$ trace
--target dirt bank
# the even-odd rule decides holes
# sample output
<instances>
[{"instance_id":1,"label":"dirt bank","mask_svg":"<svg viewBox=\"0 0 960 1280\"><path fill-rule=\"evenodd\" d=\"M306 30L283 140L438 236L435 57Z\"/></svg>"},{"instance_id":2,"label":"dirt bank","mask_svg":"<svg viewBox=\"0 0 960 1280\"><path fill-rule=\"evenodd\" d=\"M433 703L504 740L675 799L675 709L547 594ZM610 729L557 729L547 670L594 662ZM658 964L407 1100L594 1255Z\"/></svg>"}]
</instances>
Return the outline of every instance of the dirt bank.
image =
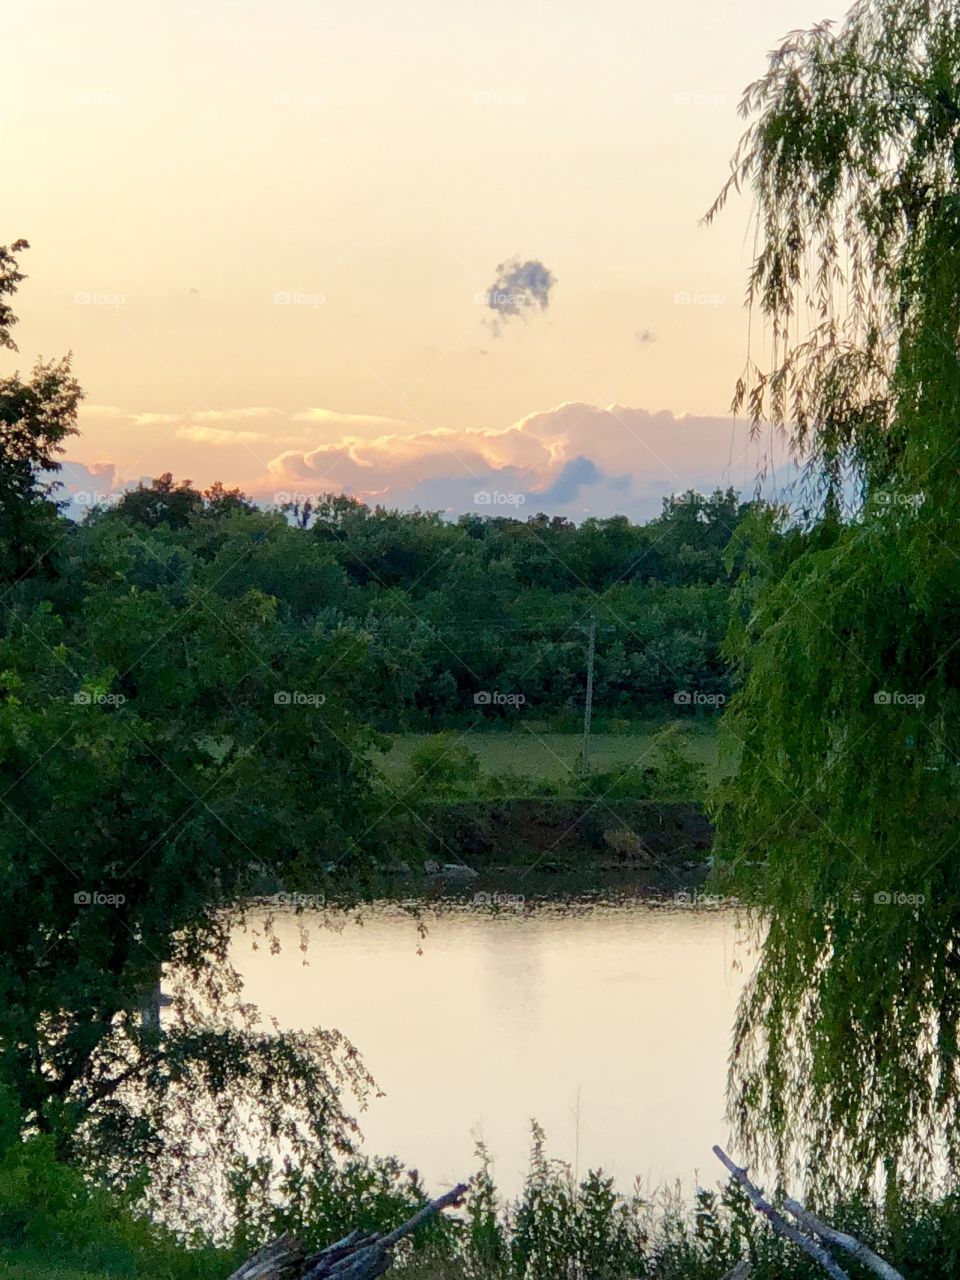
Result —
<instances>
[{"instance_id":1,"label":"dirt bank","mask_svg":"<svg viewBox=\"0 0 960 1280\"><path fill-rule=\"evenodd\" d=\"M598 881L628 877L675 887L679 882L697 884L706 873L714 829L702 809L690 803L659 804L626 800L517 799L500 801L431 804L422 810L425 857L439 863L466 863L482 875L528 874L535 868L540 876L586 875Z\"/></svg>"}]
</instances>

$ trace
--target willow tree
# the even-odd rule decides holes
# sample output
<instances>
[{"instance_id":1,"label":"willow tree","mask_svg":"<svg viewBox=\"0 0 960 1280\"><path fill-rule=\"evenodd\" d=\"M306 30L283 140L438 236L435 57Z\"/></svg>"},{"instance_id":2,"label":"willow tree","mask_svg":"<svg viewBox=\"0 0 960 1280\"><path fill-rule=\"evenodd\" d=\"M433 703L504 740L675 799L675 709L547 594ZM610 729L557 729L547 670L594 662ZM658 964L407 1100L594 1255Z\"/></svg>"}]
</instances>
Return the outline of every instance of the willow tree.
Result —
<instances>
[{"instance_id":1,"label":"willow tree","mask_svg":"<svg viewBox=\"0 0 960 1280\"><path fill-rule=\"evenodd\" d=\"M788 1169L795 1161L822 1180L826 1172L867 1180L881 1167L918 1177L930 1174L938 1147L960 1169L958 1038L960 1031L960 368L960 9L950 0L862 0L837 27L826 23L788 37L740 104L749 124L709 221L734 189L753 189L757 241L747 294L766 348L762 359L751 352L733 406L750 414L755 432L783 432L802 467L808 525L787 563L771 563L762 535L753 541L741 626L731 644L744 678L725 723L742 745L741 773L718 798L719 853L740 893L763 907L768 926L757 973L744 996L735 1032L732 1095L740 1140Z\"/></svg>"}]
</instances>

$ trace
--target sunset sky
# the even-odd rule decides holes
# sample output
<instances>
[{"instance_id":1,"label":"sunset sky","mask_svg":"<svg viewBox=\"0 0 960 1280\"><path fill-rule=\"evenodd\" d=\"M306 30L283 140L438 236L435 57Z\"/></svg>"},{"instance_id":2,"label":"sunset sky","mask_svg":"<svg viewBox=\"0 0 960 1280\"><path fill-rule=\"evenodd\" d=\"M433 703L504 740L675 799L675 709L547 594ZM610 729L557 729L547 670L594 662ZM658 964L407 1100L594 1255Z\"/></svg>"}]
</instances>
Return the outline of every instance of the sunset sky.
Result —
<instances>
[{"instance_id":1,"label":"sunset sky","mask_svg":"<svg viewBox=\"0 0 960 1280\"><path fill-rule=\"evenodd\" d=\"M843 11L811 8L812 0L690 0L679 6L639 0L419 0L357 0L344 6L298 0L171 0L160 7L112 0L33 2L5 8L0 93L7 164L0 243L28 238L16 336L21 353L0 353L0 373L70 350L86 399L66 478L75 493L104 493L167 470L205 485L219 478L269 502L294 492L348 491L368 501L460 511L477 509L477 493L571 515L654 514L663 495L689 486L750 488L760 455L725 415L748 345L742 297L750 253L749 200L739 200L709 229L697 224L721 184L742 125L735 108L744 85L764 71L766 54L788 30ZM546 307L496 325L487 300L501 262L540 261L554 278Z\"/></svg>"}]
</instances>

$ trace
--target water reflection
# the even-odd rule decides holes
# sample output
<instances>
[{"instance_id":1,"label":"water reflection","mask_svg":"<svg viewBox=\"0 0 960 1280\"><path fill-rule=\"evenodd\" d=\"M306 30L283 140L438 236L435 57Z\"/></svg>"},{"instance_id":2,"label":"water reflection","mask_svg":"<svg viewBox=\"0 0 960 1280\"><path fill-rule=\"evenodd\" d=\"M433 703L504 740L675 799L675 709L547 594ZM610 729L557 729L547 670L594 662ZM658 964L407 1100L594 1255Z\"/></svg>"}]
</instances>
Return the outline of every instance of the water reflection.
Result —
<instances>
[{"instance_id":1,"label":"water reflection","mask_svg":"<svg viewBox=\"0 0 960 1280\"><path fill-rule=\"evenodd\" d=\"M236 937L233 957L246 982L246 996L284 1028L337 1027L353 1039L385 1093L361 1119L368 1151L395 1154L420 1168L430 1184L451 1181L473 1170L473 1137L482 1136L494 1154L496 1179L507 1193L518 1190L526 1164L531 1116L546 1126L551 1152L585 1168L599 1165L627 1183L638 1173L647 1181L690 1180L698 1167L712 1178L710 1144L725 1138L724 1101L730 1034L744 973L737 967L739 931L735 912L658 906L633 901L553 904L495 911L458 904L423 905L424 938L408 909L387 902L355 912L278 913L279 955L253 950L244 934ZM306 925L310 941L306 956L300 952L298 930Z\"/></svg>"}]
</instances>

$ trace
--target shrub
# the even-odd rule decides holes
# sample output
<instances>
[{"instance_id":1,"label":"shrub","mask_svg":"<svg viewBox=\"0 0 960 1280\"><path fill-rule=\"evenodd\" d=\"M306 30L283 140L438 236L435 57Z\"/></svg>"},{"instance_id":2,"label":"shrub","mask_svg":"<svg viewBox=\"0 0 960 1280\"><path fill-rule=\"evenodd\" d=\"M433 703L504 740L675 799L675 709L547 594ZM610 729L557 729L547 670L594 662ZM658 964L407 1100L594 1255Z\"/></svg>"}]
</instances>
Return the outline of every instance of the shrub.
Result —
<instances>
[{"instance_id":1,"label":"shrub","mask_svg":"<svg viewBox=\"0 0 960 1280\"><path fill-rule=\"evenodd\" d=\"M441 794L454 794L474 789L479 781L481 773L479 757L462 742L456 734L447 732L432 736L419 745L412 753L408 771L411 785Z\"/></svg>"}]
</instances>

